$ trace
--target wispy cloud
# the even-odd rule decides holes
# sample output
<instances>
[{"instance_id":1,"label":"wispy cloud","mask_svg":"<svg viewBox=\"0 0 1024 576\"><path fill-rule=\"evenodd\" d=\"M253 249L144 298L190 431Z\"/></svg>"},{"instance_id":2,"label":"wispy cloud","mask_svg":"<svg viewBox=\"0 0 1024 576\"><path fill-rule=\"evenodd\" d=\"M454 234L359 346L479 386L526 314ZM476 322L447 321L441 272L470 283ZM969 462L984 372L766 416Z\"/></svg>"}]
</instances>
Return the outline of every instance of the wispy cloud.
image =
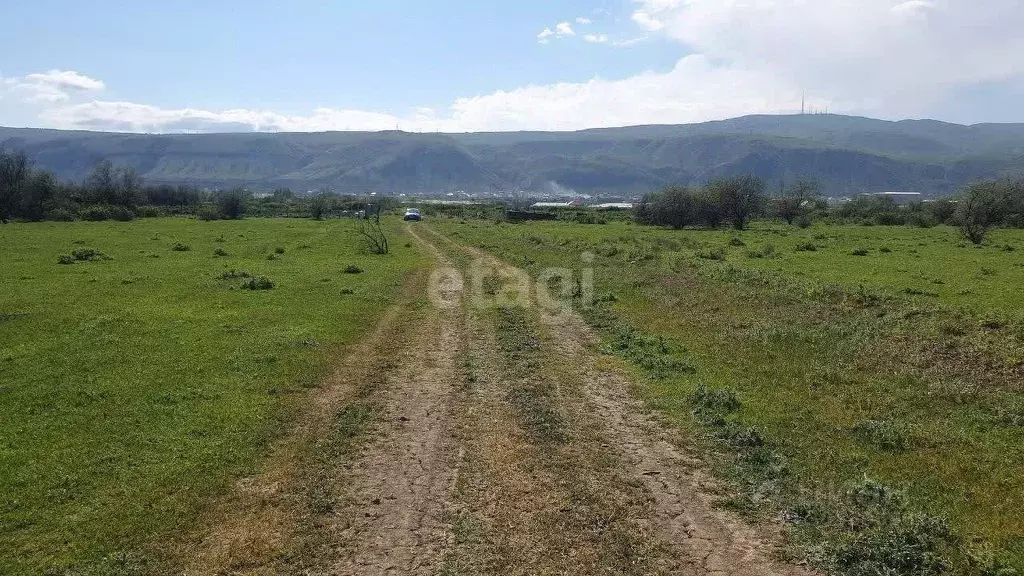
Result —
<instances>
[{"instance_id":1,"label":"wispy cloud","mask_svg":"<svg viewBox=\"0 0 1024 576\"><path fill-rule=\"evenodd\" d=\"M575 32L569 22L561 22L556 25L555 33L557 37L568 37L575 36Z\"/></svg>"},{"instance_id":2,"label":"wispy cloud","mask_svg":"<svg viewBox=\"0 0 1024 576\"><path fill-rule=\"evenodd\" d=\"M610 41L610 37L606 34L587 34L583 37L586 42L593 43L607 43Z\"/></svg>"},{"instance_id":3,"label":"wispy cloud","mask_svg":"<svg viewBox=\"0 0 1024 576\"><path fill-rule=\"evenodd\" d=\"M547 44L550 40L554 33L550 28L546 28L540 32L537 36L537 41L542 44Z\"/></svg>"},{"instance_id":4,"label":"wispy cloud","mask_svg":"<svg viewBox=\"0 0 1024 576\"><path fill-rule=\"evenodd\" d=\"M592 23L592 20L586 17L577 17L575 20L577 24L584 25L588 25Z\"/></svg>"},{"instance_id":5,"label":"wispy cloud","mask_svg":"<svg viewBox=\"0 0 1024 576\"><path fill-rule=\"evenodd\" d=\"M45 72L29 74L23 77L1 79L3 85L13 91L21 93L28 101L51 102L68 101L73 93L94 92L105 90L105 86L103 82L73 71L55 70Z\"/></svg>"},{"instance_id":6,"label":"wispy cloud","mask_svg":"<svg viewBox=\"0 0 1024 576\"><path fill-rule=\"evenodd\" d=\"M619 47L628 47L636 45L649 40L649 36L644 35L638 37L630 38L623 40L617 40L613 42L613 45Z\"/></svg>"},{"instance_id":7,"label":"wispy cloud","mask_svg":"<svg viewBox=\"0 0 1024 576\"><path fill-rule=\"evenodd\" d=\"M664 23L656 19L649 13L645 11L636 11L631 16L632 20L647 31L655 32L664 28Z\"/></svg>"}]
</instances>

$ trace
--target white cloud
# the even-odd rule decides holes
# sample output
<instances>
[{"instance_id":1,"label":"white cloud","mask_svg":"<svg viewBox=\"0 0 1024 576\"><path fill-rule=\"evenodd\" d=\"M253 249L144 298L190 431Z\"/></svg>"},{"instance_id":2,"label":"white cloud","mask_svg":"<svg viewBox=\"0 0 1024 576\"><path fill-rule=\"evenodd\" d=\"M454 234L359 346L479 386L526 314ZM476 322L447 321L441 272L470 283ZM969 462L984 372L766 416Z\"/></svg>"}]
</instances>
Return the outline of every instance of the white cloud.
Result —
<instances>
[{"instance_id":1,"label":"white cloud","mask_svg":"<svg viewBox=\"0 0 1024 576\"><path fill-rule=\"evenodd\" d=\"M664 23L656 19L649 13L645 11L635 11L632 15L632 20L646 30L651 32L658 31L664 28Z\"/></svg>"},{"instance_id":2,"label":"white cloud","mask_svg":"<svg viewBox=\"0 0 1024 576\"><path fill-rule=\"evenodd\" d=\"M550 28L546 28L540 32L537 36L537 40L539 43L546 44L550 41L550 37L554 35L554 32Z\"/></svg>"},{"instance_id":3,"label":"white cloud","mask_svg":"<svg viewBox=\"0 0 1024 576\"><path fill-rule=\"evenodd\" d=\"M42 124L49 127L141 132L388 130L398 125L405 131L467 131L532 129L565 130L655 122L680 123L758 112L774 111L797 98L797 93L767 77L751 75L744 71L715 66L702 56L694 55L682 59L671 71L664 73L648 72L620 80L593 79L587 82L524 87L514 90L458 99L445 110L415 109L410 114L400 115L354 110L320 108L307 115L284 115L270 111L240 109L219 111L187 108L171 109L130 102L94 101L46 107L39 115Z\"/></svg>"},{"instance_id":4,"label":"white cloud","mask_svg":"<svg viewBox=\"0 0 1024 576\"><path fill-rule=\"evenodd\" d=\"M592 23L592 20L588 18L584 17L577 17L575 20L577 24L584 25L588 25Z\"/></svg>"},{"instance_id":5,"label":"white cloud","mask_svg":"<svg viewBox=\"0 0 1024 576\"><path fill-rule=\"evenodd\" d=\"M22 94L26 100L37 102L53 102L68 101L73 93L102 91L106 88L103 82L73 71L55 70L46 72L29 74L23 77L15 78L0 79L3 85L12 91Z\"/></svg>"},{"instance_id":6,"label":"white cloud","mask_svg":"<svg viewBox=\"0 0 1024 576\"><path fill-rule=\"evenodd\" d=\"M637 11L662 24L661 34L726 65L777 75L781 80L827 99L875 102L868 111L888 115L915 115L924 113L956 87L1004 81L1024 75L1024 37L1018 33L1024 19L1019 0L857 0L751 0L727 3L720 0L636 0Z\"/></svg>"},{"instance_id":7,"label":"white cloud","mask_svg":"<svg viewBox=\"0 0 1024 576\"><path fill-rule=\"evenodd\" d=\"M556 36L561 37L571 36L575 36L575 32L569 22L562 22L557 24L556 29Z\"/></svg>"},{"instance_id":8,"label":"white cloud","mask_svg":"<svg viewBox=\"0 0 1024 576\"><path fill-rule=\"evenodd\" d=\"M318 108L309 115L284 115L270 111L239 109L219 111L186 108L180 109L169 109L137 103L109 101L94 101L44 110L41 116L47 124L56 127L136 132L240 131L272 131L377 130L393 129L398 124L407 122L412 126L429 130L431 109L418 108L407 120L388 114L364 111Z\"/></svg>"},{"instance_id":9,"label":"white cloud","mask_svg":"<svg viewBox=\"0 0 1024 576\"><path fill-rule=\"evenodd\" d=\"M617 40L613 42L613 45L619 47L630 47L649 40L649 36L645 35L640 37L629 38L625 40Z\"/></svg>"},{"instance_id":10,"label":"white cloud","mask_svg":"<svg viewBox=\"0 0 1024 576\"><path fill-rule=\"evenodd\" d=\"M637 0L633 8L662 27L637 38L614 41L602 34L582 34L580 40L626 47L650 38L678 44L683 56L670 71L649 71L618 79L594 78L586 82L535 85L464 97L436 110L412 109L407 112L351 110L323 107L305 114L289 115L266 110L213 110L157 107L141 103L108 101L95 96L104 84L73 72L57 71L0 81L0 124L135 131L332 130L379 130L395 128L418 131L456 131L582 128L631 124L692 122L755 113L796 112L804 90L815 107L828 106L832 111L885 117L930 116L943 109L973 110L965 90L979 86L1024 85L1024 14L1016 0L820 0ZM538 42L564 36L563 23L539 33ZM1007 104L1001 113L1022 120L1019 110ZM991 119L993 111L970 112Z\"/></svg>"}]
</instances>

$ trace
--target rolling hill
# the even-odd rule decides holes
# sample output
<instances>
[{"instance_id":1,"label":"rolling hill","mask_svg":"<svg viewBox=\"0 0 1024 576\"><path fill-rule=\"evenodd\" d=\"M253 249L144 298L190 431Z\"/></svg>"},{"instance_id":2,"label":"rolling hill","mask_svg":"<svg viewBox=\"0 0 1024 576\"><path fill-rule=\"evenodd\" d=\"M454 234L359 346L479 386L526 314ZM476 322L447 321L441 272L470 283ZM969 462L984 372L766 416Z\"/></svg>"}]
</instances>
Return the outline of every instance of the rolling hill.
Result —
<instances>
[{"instance_id":1,"label":"rolling hill","mask_svg":"<svg viewBox=\"0 0 1024 576\"><path fill-rule=\"evenodd\" d=\"M151 183L191 183L206 187L244 186L259 189L287 186L300 191L324 187L343 192L421 192L526 190L589 193L636 194L668 184L688 184L737 173L755 173L774 185L802 176L819 178L829 194L900 190L936 195L948 193L972 180L1024 173L1024 124L958 125L929 120L888 121L836 115L793 115L789 116L753 116L689 125L656 125L563 132L525 132L433 134L385 132L166 134L129 134L0 127L0 147L25 150L37 164L66 179L81 179L93 164L103 159L134 167Z\"/></svg>"}]
</instances>

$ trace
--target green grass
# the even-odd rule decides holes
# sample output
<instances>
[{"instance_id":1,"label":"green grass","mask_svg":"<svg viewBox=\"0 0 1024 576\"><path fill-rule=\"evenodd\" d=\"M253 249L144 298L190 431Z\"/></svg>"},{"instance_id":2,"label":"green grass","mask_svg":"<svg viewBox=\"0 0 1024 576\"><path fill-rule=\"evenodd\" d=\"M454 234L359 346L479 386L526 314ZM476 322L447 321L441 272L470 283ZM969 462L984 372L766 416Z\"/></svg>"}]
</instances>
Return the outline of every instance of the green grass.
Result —
<instances>
[{"instance_id":1,"label":"green grass","mask_svg":"<svg viewBox=\"0 0 1024 576\"><path fill-rule=\"evenodd\" d=\"M954 230L820 225L810 229L761 224L747 232L665 230L622 224L590 225L538 222L517 225L441 220L429 225L535 272L546 266L581 268L581 253L593 252L598 306L586 314L605 334L604 350L629 360L642 380L640 394L672 424L693 433L695 444L738 489L732 504L752 514L791 517L792 551L827 570L843 574L870 573L907 559L921 575L941 569L928 555L943 557L956 573L981 573L985 561L994 575L1002 561L1024 571L1024 416L1024 390L1021 385L1024 338L1020 317L1021 253L1004 247L1024 244L1024 231L995 231L992 246L962 248ZM859 493L876 491L876 482L903 493L865 503ZM708 411L707 406L728 400L728 410ZM942 519L947 519L953 536L945 537ZM969 553L989 558L971 565ZM858 247L868 250L866 257L852 254Z\"/></svg>"},{"instance_id":2,"label":"green grass","mask_svg":"<svg viewBox=\"0 0 1024 576\"><path fill-rule=\"evenodd\" d=\"M399 241L390 256L363 255L348 221L262 220L204 222L182 219L158 219L121 223L49 223L0 225L0 458L0 573L82 572L105 573L143 572L149 545L192 525L200 508L236 475L251 472L308 388L316 386L326 367L345 344L359 339L392 301L405 275L426 260ZM344 274L348 266L359 266L363 274ZM71 256L71 264L58 264L62 256Z\"/></svg>"},{"instance_id":3,"label":"green grass","mask_svg":"<svg viewBox=\"0 0 1024 576\"><path fill-rule=\"evenodd\" d=\"M860 284L921 297L977 311L999 311L1017 315L1024 306L1024 291L1018 288L1024 284L1024 230L998 230L992 233L989 244L977 247L963 240L956 229L943 226L926 229L897 226L819 226L803 229L774 225L761 225L738 235L747 245L747 249L728 249L727 242L732 233L721 233L721 248L728 251L728 261L762 269L781 271L815 280L854 286ZM748 258L747 250L757 250L770 245L775 248L775 256L771 258ZM853 255L858 250L867 252L864 256ZM687 232L692 237L700 232ZM812 244L815 250L805 250ZM715 242L713 237L704 241Z\"/></svg>"}]
</instances>

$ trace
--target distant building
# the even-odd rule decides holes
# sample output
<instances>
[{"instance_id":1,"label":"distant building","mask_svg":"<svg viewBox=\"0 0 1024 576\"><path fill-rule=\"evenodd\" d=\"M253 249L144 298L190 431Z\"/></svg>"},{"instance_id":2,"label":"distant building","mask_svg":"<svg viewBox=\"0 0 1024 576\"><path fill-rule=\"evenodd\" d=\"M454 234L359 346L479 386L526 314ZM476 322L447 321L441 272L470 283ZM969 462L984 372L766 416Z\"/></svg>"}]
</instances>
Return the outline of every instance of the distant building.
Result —
<instances>
[{"instance_id":1,"label":"distant building","mask_svg":"<svg viewBox=\"0 0 1024 576\"><path fill-rule=\"evenodd\" d=\"M879 192L875 193L870 193L871 196L891 198L896 204L902 205L920 201L923 199L923 195L918 192Z\"/></svg>"},{"instance_id":2,"label":"distant building","mask_svg":"<svg viewBox=\"0 0 1024 576\"><path fill-rule=\"evenodd\" d=\"M532 208L554 208L577 207L584 205L582 199L573 199L575 200L564 202L537 202L530 207Z\"/></svg>"},{"instance_id":3,"label":"distant building","mask_svg":"<svg viewBox=\"0 0 1024 576\"><path fill-rule=\"evenodd\" d=\"M635 206L633 203L619 202L614 202L610 203L606 203L598 204L590 206L597 209L608 210L626 210L631 209Z\"/></svg>"}]
</instances>

